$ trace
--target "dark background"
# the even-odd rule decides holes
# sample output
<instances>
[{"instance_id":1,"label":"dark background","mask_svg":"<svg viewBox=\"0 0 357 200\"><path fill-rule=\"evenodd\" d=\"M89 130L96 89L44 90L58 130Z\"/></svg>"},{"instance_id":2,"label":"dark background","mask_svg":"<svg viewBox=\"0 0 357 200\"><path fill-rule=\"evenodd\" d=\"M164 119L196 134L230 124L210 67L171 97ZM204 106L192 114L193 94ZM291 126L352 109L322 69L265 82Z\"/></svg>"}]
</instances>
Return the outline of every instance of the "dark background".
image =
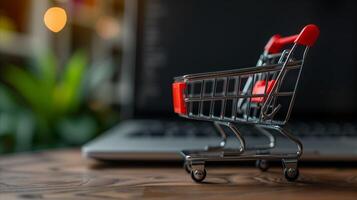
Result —
<instances>
[{"instance_id":1,"label":"dark background","mask_svg":"<svg viewBox=\"0 0 357 200\"><path fill-rule=\"evenodd\" d=\"M297 100L293 111L292 118L313 118L328 119L337 117L341 118L352 118L356 114L357 87L356 80L357 76L356 63L356 3L352 1L311 1L307 0L295 1L287 0L261 1L257 0L247 1L229 1L205 0L183 1L179 0L163 1L154 1L140 1L138 46L136 72L139 77L136 81L139 90L136 91L136 115L144 117L156 115L173 116L171 100L171 85L174 76L191 73L233 69L254 66L266 43L271 36L278 33L284 36L296 34L307 24L314 23L320 27L321 34L316 44L309 52L303 72L297 96Z\"/></svg>"}]
</instances>

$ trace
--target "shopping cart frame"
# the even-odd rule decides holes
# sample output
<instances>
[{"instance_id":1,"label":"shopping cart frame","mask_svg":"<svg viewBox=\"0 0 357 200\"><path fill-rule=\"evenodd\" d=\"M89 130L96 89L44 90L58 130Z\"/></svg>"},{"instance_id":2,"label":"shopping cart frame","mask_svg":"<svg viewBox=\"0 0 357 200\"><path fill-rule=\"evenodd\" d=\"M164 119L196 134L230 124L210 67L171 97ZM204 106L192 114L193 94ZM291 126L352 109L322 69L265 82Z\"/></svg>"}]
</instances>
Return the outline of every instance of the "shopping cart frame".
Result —
<instances>
[{"instance_id":1,"label":"shopping cart frame","mask_svg":"<svg viewBox=\"0 0 357 200\"><path fill-rule=\"evenodd\" d=\"M285 177L288 181L294 181L299 177L298 161L303 152L303 146L299 139L297 138L284 127L290 117L292 108L294 104L297 89L305 59L309 49L315 42L319 34L319 28L315 25L306 25L300 33L300 34L282 38L278 35L274 35L269 41L265 49L258 62L256 67L216 72L203 73L180 76L174 78L173 89L175 112L181 116L189 119L211 121L213 122L215 127L220 134L222 138L218 146L208 147L203 150L184 150L180 153L185 157L185 169L190 173L193 180L197 182L203 181L206 176L205 163L211 161L227 161L256 160L257 165L262 171L266 171L269 167L269 161L274 160L281 160L283 164L283 170ZM267 144L252 146L248 146L237 125L242 124L250 124L269 139ZM295 144L297 148L296 152L288 153L272 153L269 151L275 147L276 139L272 133L275 131L279 133L286 138ZM291 91L285 92L279 91L282 85L286 75L291 70L297 70L296 81ZM240 144L240 148L229 149L225 148L227 140L227 134L224 127L227 127L230 131L234 133ZM289 97L290 101L282 119L276 119L276 114L281 110L281 104L276 104L276 99L281 97ZM205 93L206 82L213 79L212 94L207 96ZM218 116L213 114L213 108L216 101L222 101L221 109ZM223 86L221 95L216 96L216 92L217 80L223 79ZM258 81L264 81L262 87L264 92L254 93L255 85ZM226 117L226 108L228 100L232 100L232 113L230 117ZM234 95L228 93L229 81L233 77L234 81ZM200 91L196 95L193 91L193 84L201 82ZM203 114L203 105L206 101L210 104L208 114ZM302 55L297 61L295 55L298 48L303 48ZM281 51L287 44L293 44L291 48ZM197 106L197 112L193 111L195 102ZM237 112L243 112L241 116L237 116ZM250 113L252 110L253 105L254 114ZM247 80L242 81L243 77Z\"/></svg>"}]
</instances>

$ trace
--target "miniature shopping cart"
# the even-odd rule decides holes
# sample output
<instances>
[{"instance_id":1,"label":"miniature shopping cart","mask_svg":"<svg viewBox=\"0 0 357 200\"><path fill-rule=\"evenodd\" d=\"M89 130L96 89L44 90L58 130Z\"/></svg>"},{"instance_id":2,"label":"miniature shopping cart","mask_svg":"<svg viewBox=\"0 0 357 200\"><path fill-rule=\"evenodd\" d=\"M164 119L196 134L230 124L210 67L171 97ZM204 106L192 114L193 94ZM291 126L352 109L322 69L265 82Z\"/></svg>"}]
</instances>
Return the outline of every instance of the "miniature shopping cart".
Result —
<instances>
[{"instance_id":1,"label":"miniature shopping cart","mask_svg":"<svg viewBox=\"0 0 357 200\"><path fill-rule=\"evenodd\" d=\"M224 71L193 74L176 77L172 86L173 94L174 111L181 116L190 119L212 121L223 140L216 146L209 146L202 150L186 150L182 151L185 161L185 167L195 182L202 182L206 176L205 163L211 161L223 161L256 160L257 167L264 171L268 169L270 160L282 160L285 178L289 181L294 181L299 177L298 161L303 151L302 143L288 131L284 127L290 116L294 101L305 58L309 49L318 38L319 30L317 26L311 24L304 27L299 34L287 37L275 35L269 40L258 62L256 67ZM266 136L269 142L259 145L248 146L239 128L242 123L250 125ZM276 140L273 133L278 132L297 146L297 150L293 152L274 152ZM240 144L237 148L226 148L227 134L230 132L234 133Z\"/></svg>"}]
</instances>

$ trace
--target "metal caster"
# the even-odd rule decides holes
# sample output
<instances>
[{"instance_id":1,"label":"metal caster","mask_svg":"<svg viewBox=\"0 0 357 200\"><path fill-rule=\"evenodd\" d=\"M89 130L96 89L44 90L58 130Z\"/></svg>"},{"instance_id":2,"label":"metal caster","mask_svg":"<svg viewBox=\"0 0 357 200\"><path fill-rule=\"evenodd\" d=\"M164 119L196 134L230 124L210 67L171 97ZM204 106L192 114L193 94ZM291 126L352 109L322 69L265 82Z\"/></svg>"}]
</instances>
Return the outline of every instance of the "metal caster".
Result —
<instances>
[{"instance_id":1,"label":"metal caster","mask_svg":"<svg viewBox=\"0 0 357 200\"><path fill-rule=\"evenodd\" d=\"M291 182L296 181L299 176L299 172L298 168L284 168L284 175L287 180Z\"/></svg>"},{"instance_id":2,"label":"metal caster","mask_svg":"<svg viewBox=\"0 0 357 200\"><path fill-rule=\"evenodd\" d=\"M291 160L281 160L283 161L284 175L287 180L291 182L295 181L298 177L299 176L299 172L296 158Z\"/></svg>"},{"instance_id":3,"label":"metal caster","mask_svg":"<svg viewBox=\"0 0 357 200\"><path fill-rule=\"evenodd\" d=\"M185 161L183 166L185 170L187 173L191 173L192 169L192 167L190 163L191 162Z\"/></svg>"},{"instance_id":4,"label":"metal caster","mask_svg":"<svg viewBox=\"0 0 357 200\"><path fill-rule=\"evenodd\" d=\"M257 160L256 163L256 167L260 169L260 170L264 172L268 170L270 166L268 161L266 160Z\"/></svg>"},{"instance_id":5,"label":"metal caster","mask_svg":"<svg viewBox=\"0 0 357 200\"><path fill-rule=\"evenodd\" d=\"M205 179L206 175L207 174L205 169L201 170L203 169L194 169L196 170L192 170L191 173L191 177L194 181L199 183L203 181Z\"/></svg>"}]
</instances>

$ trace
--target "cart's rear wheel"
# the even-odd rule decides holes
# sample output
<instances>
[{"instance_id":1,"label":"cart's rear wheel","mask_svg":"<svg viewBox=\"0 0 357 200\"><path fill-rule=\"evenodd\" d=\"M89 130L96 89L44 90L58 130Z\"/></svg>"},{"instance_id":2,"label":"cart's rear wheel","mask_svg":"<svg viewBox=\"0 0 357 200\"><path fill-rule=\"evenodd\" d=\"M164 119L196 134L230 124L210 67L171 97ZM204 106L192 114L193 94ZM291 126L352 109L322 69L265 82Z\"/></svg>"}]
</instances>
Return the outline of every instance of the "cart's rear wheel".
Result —
<instances>
[{"instance_id":1,"label":"cart's rear wheel","mask_svg":"<svg viewBox=\"0 0 357 200\"><path fill-rule=\"evenodd\" d=\"M199 183L203 181L205 179L206 175L207 174L205 169L201 170L202 169L195 169L197 170L192 170L191 173L191 177L194 181Z\"/></svg>"},{"instance_id":2,"label":"cart's rear wheel","mask_svg":"<svg viewBox=\"0 0 357 200\"><path fill-rule=\"evenodd\" d=\"M291 182L295 181L299 176L299 172L298 168L284 168L284 174L286 179Z\"/></svg>"},{"instance_id":3,"label":"cart's rear wheel","mask_svg":"<svg viewBox=\"0 0 357 200\"><path fill-rule=\"evenodd\" d=\"M256 163L256 167L260 169L262 172L263 170L263 172L268 170L270 166L268 161L266 160L257 160Z\"/></svg>"}]
</instances>

